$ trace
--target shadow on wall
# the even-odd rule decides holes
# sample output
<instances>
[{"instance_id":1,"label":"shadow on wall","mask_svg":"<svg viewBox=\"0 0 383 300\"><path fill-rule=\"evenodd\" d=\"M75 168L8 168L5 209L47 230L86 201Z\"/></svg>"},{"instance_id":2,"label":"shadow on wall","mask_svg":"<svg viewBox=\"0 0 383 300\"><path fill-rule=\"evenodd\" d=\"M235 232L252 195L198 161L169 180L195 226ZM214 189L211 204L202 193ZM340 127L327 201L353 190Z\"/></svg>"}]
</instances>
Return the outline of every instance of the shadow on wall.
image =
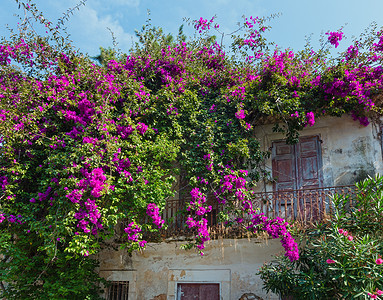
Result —
<instances>
[{"instance_id":1,"label":"shadow on wall","mask_svg":"<svg viewBox=\"0 0 383 300\"><path fill-rule=\"evenodd\" d=\"M375 168L370 164L369 164L363 168L346 171L342 172L339 176L338 175L334 182L336 186L351 185L363 180L370 176L373 177L375 176Z\"/></svg>"}]
</instances>

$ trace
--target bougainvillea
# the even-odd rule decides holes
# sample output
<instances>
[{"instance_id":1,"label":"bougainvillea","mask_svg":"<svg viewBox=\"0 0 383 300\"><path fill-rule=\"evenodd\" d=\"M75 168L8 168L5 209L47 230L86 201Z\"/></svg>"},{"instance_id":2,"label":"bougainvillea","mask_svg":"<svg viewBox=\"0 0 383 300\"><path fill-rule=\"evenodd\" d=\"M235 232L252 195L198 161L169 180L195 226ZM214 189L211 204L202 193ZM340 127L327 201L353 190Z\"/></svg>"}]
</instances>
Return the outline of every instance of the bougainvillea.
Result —
<instances>
[{"instance_id":1,"label":"bougainvillea","mask_svg":"<svg viewBox=\"0 0 383 300\"><path fill-rule=\"evenodd\" d=\"M165 202L179 191L187 191L191 197L184 210L187 217L186 226L197 230L194 246L201 251L209 238L206 216L212 209L205 197L213 193L227 217L242 223L238 215L247 214L253 224L246 229L253 231L266 231L272 238L280 238L289 258L296 261L299 256L295 242L288 231L288 225L283 219L267 220L251 202L252 186L266 173L261 164L269 154L260 150L259 142L251 129L269 118L281 122L279 128L285 131L289 141L293 142L299 130L314 125L316 119L326 115L349 114L363 125L368 125L369 117L381 114L379 104L372 99L382 90L383 69L379 64L382 60L382 31L374 31L365 42L359 41L341 55L339 60L326 60L326 50L296 52L277 49L269 52L263 33L269 29L262 18L245 18L241 28L243 36L233 36L232 56L227 54L209 31L220 30L213 17L210 21L202 18L192 23L200 37L186 41L182 34L173 41L156 28L149 26L138 34L140 42L128 55L118 55L99 64L77 52L61 37L60 26L54 26L39 13L35 6L18 1L35 20L47 28L47 36L37 36L27 23L22 23L20 33L3 40L0 46L0 154L2 162L0 168L1 205L0 210L2 269L10 271L0 278L10 284L7 293L17 298L30 297L48 289L47 268L51 274L59 273L70 264L78 263L79 274L99 250L114 234L120 223L124 224L125 246L132 250L145 248L144 232L159 229L167 224L160 216ZM330 33L329 42L337 46L343 34ZM26 267L34 271L17 276ZM81 299L81 288L75 291ZM66 286L64 277L60 284Z\"/></svg>"}]
</instances>

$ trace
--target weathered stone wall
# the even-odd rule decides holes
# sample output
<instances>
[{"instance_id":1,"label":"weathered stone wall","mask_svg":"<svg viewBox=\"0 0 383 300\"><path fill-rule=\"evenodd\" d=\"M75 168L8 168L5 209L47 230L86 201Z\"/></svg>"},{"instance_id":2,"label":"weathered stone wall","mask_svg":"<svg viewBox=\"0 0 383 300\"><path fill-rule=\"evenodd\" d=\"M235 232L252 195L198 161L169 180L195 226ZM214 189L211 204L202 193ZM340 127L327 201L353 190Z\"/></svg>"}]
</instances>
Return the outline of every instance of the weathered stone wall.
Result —
<instances>
[{"instance_id":1,"label":"weathered stone wall","mask_svg":"<svg viewBox=\"0 0 383 300\"><path fill-rule=\"evenodd\" d=\"M323 187L347 185L353 184L357 181L364 179L369 175L373 176L378 173L383 175L383 169L381 139L378 127L372 124L366 127L362 126L350 117L346 115L340 118L336 117L327 117L318 119L313 127L307 127L302 131L300 136L309 136L318 135L321 141L322 159ZM284 139L283 134L272 132L273 125L265 125L255 128L255 135L260 139L262 149L265 150L271 149L272 142ZM266 184L260 183L256 191L272 191L272 184ZM271 173L271 157L266 163L267 168Z\"/></svg>"},{"instance_id":2,"label":"weathered stone wall","mask_svg":"<svg viewBox=\"0 0 383 300\"><path fill-rule=\"evenodd\" d=\"M149 243L145 251L133 253L131 257L125 250L103 252L100 256L100 274L108 280L115 281L129 281L129 299L146 300L154 299L159 300L169 299L170 300L177 299L176 291L177 283L218 283L220 287L221 300L238 300L244 293L252 293L265 299L280 299L275 295L265 293L262 289L262 281L255 274L265 261L270 261L273 255L280 253L283 249L278 240L234 239L223 239L208 242L204 256L199 255L196 251L179 249L181 242L161 243Z\"/></svg>"},{"instance_id":3,"label":"weathered stone wall","mask_svg":"<svg viewBox=\"0 0 383 300\"><path fill-rule=\"evenodd\" d=\"M110 281L129 281L129 299L152 300L177 300L177 283L219 283L221 299L229 300L238 300L244 293L252 293L265 299L278 299L277 295L267 294L262 290L262 283L259 277L255 275L259 267L266 261L270 261L275 254L282 251L281 242L274 240L261 241L254 239L222 239L208 242L204 257L193 251L178 249L182 242L160 243L150 243L145 251L134 253L130 256L126 251L104 251L100 256L101 265L100 274ZM304 128L300 136L309 136L318 135L321 141L323 183L324 187L347 185L352 184L368 175L383 174L383 168L380 129L372 125L365 127L354 121L348 115L341 118L329 117L317 120L313 127ZM262 149L267 150L272 146L272 142L284 139L282 134L272 132L272 125L265 125L255 128L255 133L261 142ZM271 183L264 185L262 183L257 186L259 191L272 191ZM271 172L271 158L265 163Z\"/></svg>"}]
</instances>

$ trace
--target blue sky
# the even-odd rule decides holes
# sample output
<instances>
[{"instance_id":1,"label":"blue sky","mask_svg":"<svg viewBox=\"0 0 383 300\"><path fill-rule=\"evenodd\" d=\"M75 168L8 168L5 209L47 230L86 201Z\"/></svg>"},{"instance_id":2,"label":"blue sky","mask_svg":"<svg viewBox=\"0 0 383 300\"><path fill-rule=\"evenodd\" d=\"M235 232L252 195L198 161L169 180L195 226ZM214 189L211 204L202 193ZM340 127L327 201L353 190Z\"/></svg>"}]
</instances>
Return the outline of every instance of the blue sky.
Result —
<instances>
[{"instance_id":1,"label":"blue sky","mask_svg":"<svg viewBox=\"0 0 383 300\"><path fill-rule=\"evenodd\" d=\"M180 0L87 0L86 5L76 12L67 24L68 30L76 47L92 56L98 55L100 46L107 47L112 45L112 39L108 27L113 31L122 50L127 51L135 38L134 30L141 28L147 18L147 9L151 11L152 24L163 27L165 32L177 33L179 27L183 22L184 17L194 19L201 17L208 19L215 15L222 31L228 33L235 29L237 22L241 20L241 15L252 16L267 16L281 12L281 16L271 21L272 30L268 37L283 48L290 47L298 51L305 45L305 37L312 34L313 41L318 40L321 32L334 31L345 25L344 31L349 40L342 41L344 45L349 44L353 35L358 35L364 31L372 21L376 21L379 26L383 26L383 0L324 0L320 1L306 0L209 0L205 1L199 0L188 1ZM37 7L44 12L45 17L55 23L67 9L79 2L75 0L36 0ZM18 20L13 14L25 14L19 10L15 0L1 0L0 19L0 36L7 36L6 24L14 27Z\"/></svg>"}]
</instances>

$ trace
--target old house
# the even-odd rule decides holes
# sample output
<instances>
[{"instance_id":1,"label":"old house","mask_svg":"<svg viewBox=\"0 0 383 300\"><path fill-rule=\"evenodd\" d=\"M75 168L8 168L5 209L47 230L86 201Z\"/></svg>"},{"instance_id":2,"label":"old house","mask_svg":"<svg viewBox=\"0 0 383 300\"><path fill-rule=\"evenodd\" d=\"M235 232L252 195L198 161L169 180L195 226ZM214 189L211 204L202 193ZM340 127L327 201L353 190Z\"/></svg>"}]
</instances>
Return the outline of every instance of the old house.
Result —
<instances>
[{"instance_id":1,"label":"old house","mask_svg":"<svg viewBox=\"0 0 383 300\"><path fill-rule=\"evenodd\" d=\"M112 283L106 294L107 299L167 299L171 300L192 299L210 300L215 299L278 299L278 295L266 294L262 289L262 282L255 274L260 266L282 250L279 240L262 239L250 237L236 229L226 230L217 221L216 214L219 209L217 205L209 216L212 240L208 242L205 255L201 257L197 252L180 249L180 245L192 234L184 229L181 217L176 214L182 200L169 201L163 216L175 218L167 232L162 232L162 239L149 244L145 251L129 254L123 250L114 251L106 250L99 256L101 263L100 274ZM263 149L271 151L270 159L265 163L274 180L259 182L254 198L254 203L270 217L281 216L290 220L294 219L306 224L325 218L332 210L328 199L335 193L353 193L353 183L383 171L381 129L377 124L370 124L364 127L347 115L340 118L326 117L318 120L314 126L305 128L301 133L298 144L292 145L286 144L281 133L272 132L272 125L259 126L253 131L260 139Z\"/></svg>"}]
</instances>

